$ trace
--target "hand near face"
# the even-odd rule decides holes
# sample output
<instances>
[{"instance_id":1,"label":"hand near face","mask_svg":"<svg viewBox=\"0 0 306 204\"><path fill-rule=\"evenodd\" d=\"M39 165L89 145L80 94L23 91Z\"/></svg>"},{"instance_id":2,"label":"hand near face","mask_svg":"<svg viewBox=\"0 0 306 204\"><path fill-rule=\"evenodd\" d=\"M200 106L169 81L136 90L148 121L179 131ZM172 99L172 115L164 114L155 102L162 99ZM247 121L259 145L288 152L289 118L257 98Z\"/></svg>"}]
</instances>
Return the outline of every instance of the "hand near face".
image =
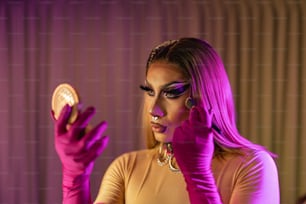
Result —
<instances>
[{"instance_id":1,"label":"hand near face","mask_svg":"<svg viewBox=\"0 0 306 204\"><path fill-rule=\"evenodd\" d=\"M173 140L173 148L174 154L179 166L183 172L190 172L197 171L199 167L207 169L211 167L210 166L214 151L214 147L212 129L212 114L207 111L202 107L198 106L192 108L190 112L189 119L183 122L181 126L177 127L174 133Z\"/></svg>"},{"instance_id":2,"label":"hand near face","mask_svg":"<svg viewBox=\"0 0 306 204\"><path fill-rule=\"evenodd\" d=\"M172 144L175 158L184 176L189 194L190 203L195 204L204 204L213 203L217 204L222 203L215 182L211 169L211 163L214 151L214 146L212 128L212 114L201 107L192 107L190 114L189 119L183 122L184 123L175 130Z\"/></svg>"},{"instance_id":3,"label":"hand near face","mask_svg":"<svg viewBox=\"0 0 306 204\"><path fill-rule=\"evenodd\" d=\"M58 155L62 163L64 170L73 176L83 175L85 174L89 175L91 172L93 167L94 161L103 151L107 145L108 141L108 137L102 135L107 127L106 121L100 123L89 131L86 130L90 120L95 114L95 109L92 107L87 108L83 113L80 112L76 121L72 124L68 125L69 118L71 111L71 107L68 105L66 105L61 112L61 114L58 120L54 119L55 129L55 147Z\"/></svg>"}]
</instances>

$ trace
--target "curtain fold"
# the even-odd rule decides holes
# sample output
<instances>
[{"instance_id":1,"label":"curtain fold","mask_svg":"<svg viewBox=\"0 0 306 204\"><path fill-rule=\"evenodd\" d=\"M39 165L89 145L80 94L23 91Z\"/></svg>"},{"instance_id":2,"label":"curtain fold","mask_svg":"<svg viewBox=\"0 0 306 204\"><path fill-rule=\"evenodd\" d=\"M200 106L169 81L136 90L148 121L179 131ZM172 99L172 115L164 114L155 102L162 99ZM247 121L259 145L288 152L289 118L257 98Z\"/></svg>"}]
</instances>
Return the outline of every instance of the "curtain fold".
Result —
<instances>
[{"instance_id":1,"label":"curtain fold","mask_svg":"<svg viewBox=\"0 0 306 204\"><path fill-rule=\"evenodd\" d=\"M306 192L306 165L305 161L306 129L306 56L305 52L306 42L305 20L306 2L302 0L240 0L144 1L113 1L95 0L91 1L75 0L60 1L54 0L28 1L8 0L0 2L0 142L0 203L61 203L61 164L54 150L53 135L53 124L50 115L50 104L52 92L59 83L67 82L76 87L80 94L84 108L91 105L96 107L97 113L92 122L93 126L102 120L108 121L109 127L105 134L110 135L110 144L101 157L97 159L91 179L92 197L96 196L104 171L115 157L125 152L143 148L145 136L141 135L140 111L142 95L138 87L145 80L145 66L147 57L151 49L164 40L190 36L207 40L220 53L230 78L237 108L237 121L239 129L245 137L268 148L279 155L277 161L281 190L281 204L294 203L297 198Z\"/></svg>"}]
</instances>

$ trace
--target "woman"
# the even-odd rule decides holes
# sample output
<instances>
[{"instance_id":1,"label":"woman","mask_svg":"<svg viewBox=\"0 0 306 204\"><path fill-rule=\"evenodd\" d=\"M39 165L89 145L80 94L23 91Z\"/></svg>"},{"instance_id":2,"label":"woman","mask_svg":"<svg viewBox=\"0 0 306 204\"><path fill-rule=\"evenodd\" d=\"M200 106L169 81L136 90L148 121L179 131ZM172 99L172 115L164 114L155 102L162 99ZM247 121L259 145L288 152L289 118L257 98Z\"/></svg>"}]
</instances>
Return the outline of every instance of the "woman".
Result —
<instances>
[{"instance_id":1,"label":"woman","mask_svg":"<svg viewBox=\"0 0 306 204\"><path fill-rule=\"evenodd\" d=\"M221 59L211 46L206 42L193 38L184 38L177 40L164 42L152 50L147 62L145 84L140 87L145 93L143 113L143 118L148 149L127 153L115 159L108 169L105 174L95 203L168 203L182 204L189 203L195 204L206 203L247 203L260 204L265 203L274 204L279 203L279 189L277 169L273 159L274 155L266 150L261 146L254 144L240 135L235 125L235 110L229 81ZM95 158L102 152L108 141L108 137L101 137L106 127L106 123L102 122L89 132L84 135L84 130L94 113L94 108L88 108L84 113L80 113L76 122L67 130L67 122L72 108L66 105L59 119L55 122L56 132L56 148L63 165L63 179L64 203L90 203L89 177Z\"/></svg>"}]
</instances>

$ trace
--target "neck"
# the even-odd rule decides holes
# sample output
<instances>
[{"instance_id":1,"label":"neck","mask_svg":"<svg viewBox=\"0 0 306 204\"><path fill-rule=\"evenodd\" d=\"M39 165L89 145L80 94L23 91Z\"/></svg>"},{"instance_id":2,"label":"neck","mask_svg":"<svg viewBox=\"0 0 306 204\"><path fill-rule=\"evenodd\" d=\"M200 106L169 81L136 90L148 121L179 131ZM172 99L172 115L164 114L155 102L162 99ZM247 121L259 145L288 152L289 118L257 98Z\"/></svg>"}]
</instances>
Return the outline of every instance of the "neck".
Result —
<instances>
[{"instance_id":1,"label":"neck","mask_svg":"<svg viewBox=\"0 0 306 204\"><path fill-rule=\"evenodd\" d=\"M158 152L158 156L157 161L160 166L169 165L169 169L174 172L180 172L180 171L174 157L172 145L171 143L160 143L159 149Z\"/></svg>"}]
</instances>

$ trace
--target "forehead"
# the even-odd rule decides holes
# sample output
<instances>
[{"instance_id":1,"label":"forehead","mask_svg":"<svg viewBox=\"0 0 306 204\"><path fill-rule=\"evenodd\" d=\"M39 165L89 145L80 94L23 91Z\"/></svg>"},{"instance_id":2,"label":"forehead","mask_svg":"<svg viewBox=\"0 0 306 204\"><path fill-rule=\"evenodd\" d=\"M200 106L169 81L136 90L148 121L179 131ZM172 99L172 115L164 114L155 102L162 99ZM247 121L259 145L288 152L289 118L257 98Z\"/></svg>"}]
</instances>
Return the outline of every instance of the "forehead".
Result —
<instances>
[{"instance_id":1,"label":"forehead","mask_svg":"<svg viewBox=\"0 0 306 204\"><path fill-rule=\"evenodd\" d=\"M149 68L147 73L146 80L151 84L162 85L166 83L168 83L172 81L182 81L186 80L186 78L181 70L177 65L169 63L163 62L154 62L156 63L152 63Z\"/></svg>"}]
</instances>

